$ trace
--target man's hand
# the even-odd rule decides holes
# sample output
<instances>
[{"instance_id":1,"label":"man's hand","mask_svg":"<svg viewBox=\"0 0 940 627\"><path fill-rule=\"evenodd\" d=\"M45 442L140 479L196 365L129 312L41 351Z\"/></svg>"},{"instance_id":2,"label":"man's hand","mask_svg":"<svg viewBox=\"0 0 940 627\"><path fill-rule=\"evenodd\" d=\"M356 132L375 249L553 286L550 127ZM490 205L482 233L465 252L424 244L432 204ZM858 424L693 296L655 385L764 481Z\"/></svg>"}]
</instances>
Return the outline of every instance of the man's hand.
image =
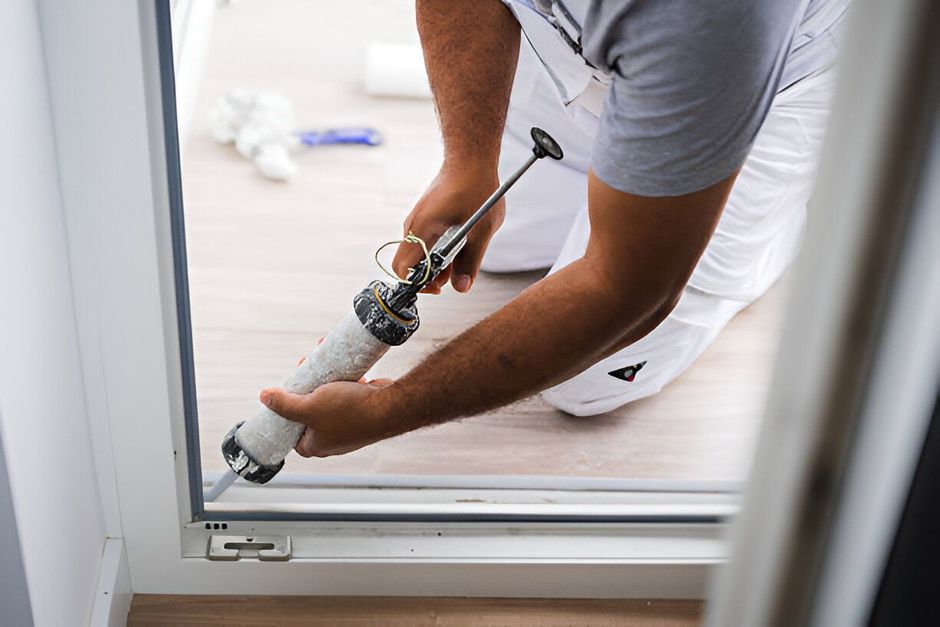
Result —
<instances>
[{"instance_id":1,"label":"man's hand","mask_svg":"<svg viewBox=\"0 0 940 627\"><path fill-rule=\"evenodd\" d=\"M404 233L412 232L432 247L447 228L464 222L498 186L497 166L501 140L519 49L521 27L501 0L489 0L472 3L456 3L449 0L417 0L416 15L428 76L438 115L444 147L444 162L438 175L405 221ZM450 278L456 291L468 292L479 269L483 254L493 234L503 221L504 205L500 201L470 232L467 243L450 267L425 288L425 292L438 293ZM396 253L392 268L402 277L422 259L423 250L412 244L402 244Z\"/></svg>"},{"instance_id":2,"label":"man's hand","mask_svg":"<svg viewBox=\"0 0 940 627\"><path fill-rule=\"evenodd\" d=\"M424 240L429 249L449 227L464 223L498 186L497 172L448 171L445 166L434 180L406 219L404 225L404 233L413 233ZM505 205L501 199L469 233L466 244L448 268L437 276L423 291L438 294L450 278L455 290L466 293L469 289L479 270L485 250L491 238L504 219ZM399 246L393 261L393 270L404 279L410 269L424 258L420 247L413 244L405 243Z\"/></svg>"},{"instance_id":3,"label":"man's hand","mask_svg":"<svg viewBox=\"0 0 940 627\"><path fill-rule=\"evenodd\" d=\"M307 427L295 447L296 452L305 457L324 457L348 453L396 434L388 429L385 418L388 412L377 392L393 382L387 378L366 382L337 382L324 385L309 394L293 394L281 388L270 388L262 391L260 397L263 404L282 417L303 424Z\"/></svg>"}]
</instances>

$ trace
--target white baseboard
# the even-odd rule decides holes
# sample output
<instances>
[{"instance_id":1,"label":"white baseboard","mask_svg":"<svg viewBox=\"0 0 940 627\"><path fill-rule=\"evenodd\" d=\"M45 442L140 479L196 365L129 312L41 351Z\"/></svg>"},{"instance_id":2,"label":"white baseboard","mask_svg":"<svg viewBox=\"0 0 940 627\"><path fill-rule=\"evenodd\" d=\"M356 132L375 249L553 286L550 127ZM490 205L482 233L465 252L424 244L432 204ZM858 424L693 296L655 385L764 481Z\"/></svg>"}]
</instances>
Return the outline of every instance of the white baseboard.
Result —
<instances>
[{"instance_id":1,"label":"white baseboard","mask_svg":"<svg viewBox=\"0 0 940 627\"><path fill-rule=\"evenodd\" d=\"M130 606L132 594L130 575L123 539L119 538L107 538L105 544L91 617L89 623L90 627L125 627Z\"/></svg>"}]
</instances>

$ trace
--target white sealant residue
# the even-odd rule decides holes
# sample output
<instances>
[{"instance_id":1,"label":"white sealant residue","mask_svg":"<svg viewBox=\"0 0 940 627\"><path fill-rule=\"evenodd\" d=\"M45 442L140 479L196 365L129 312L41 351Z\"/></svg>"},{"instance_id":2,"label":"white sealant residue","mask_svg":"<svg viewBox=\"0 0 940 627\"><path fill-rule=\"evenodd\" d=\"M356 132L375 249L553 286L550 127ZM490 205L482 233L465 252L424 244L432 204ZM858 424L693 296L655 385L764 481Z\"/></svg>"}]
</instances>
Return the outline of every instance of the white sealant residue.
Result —
<instances>
[{"instance_id":1,"label":"white sealant residue","mask_svg":"<svg viewBox=\"0 0 940 627\"><path fill-rule=\"evenodd\" d=\"M336 381L358 381L390 347L376 338L364 328L355 313L350 313L306 358L284 385L288 391L300 394L310 393L323 384ZM263 406L254 417L244 423L238 430L235 437L239 446L261 464L272 465L280 463L293 448L304 429L304 425L286 419Z\"/></svg>"}]
</instances>

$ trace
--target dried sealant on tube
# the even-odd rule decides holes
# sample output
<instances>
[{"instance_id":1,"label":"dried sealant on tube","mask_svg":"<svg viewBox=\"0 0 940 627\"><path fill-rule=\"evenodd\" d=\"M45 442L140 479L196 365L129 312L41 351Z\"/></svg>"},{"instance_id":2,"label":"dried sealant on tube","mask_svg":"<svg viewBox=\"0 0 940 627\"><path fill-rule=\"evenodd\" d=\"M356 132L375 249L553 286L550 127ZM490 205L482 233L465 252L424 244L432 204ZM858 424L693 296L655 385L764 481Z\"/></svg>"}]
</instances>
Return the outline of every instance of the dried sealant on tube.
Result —
<instances>
[{"instance_id":1,"label":"dried sealant on tube","mask_svg":"<svg viewBox=\"0 0 940 627\"><path fill-rule=\"evenodd\" d=\"M423 260L412 269L407 280L391 285L381 281L374 281L354 298L352 312L313 350L283 386L292 393L305 394L328 382L358 380L392 347L403 343L420 327L416 304L418 292L450 264L466 242L468 232L535 161L546 156L557 160L563 157L562 150L550 136L539 128L532 128L531 133L534 142L533 153L524 164L505 181L463 225L452 227L445 232ZM303 424L285 419L263 406L252 418L233 427L223 439L222 453L231 470L205 494L205 501L215 501L239 476L256 484L266 484L279 472L288 453L293 449L305 428Z\"/></svg>"}]
</instances>

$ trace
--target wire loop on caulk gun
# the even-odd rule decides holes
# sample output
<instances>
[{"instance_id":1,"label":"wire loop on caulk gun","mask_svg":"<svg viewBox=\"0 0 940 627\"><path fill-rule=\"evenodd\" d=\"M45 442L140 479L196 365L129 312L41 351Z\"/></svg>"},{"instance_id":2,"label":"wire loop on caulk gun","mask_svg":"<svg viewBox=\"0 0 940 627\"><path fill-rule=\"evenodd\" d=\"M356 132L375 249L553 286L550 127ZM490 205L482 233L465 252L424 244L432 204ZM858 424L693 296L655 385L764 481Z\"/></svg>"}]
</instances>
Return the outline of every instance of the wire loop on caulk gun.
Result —
<instances>
[{"instance_id":1,"label":"wire loop on caulk gun","mask_svg":"<svg viewBox=\"0 0 940 627\"><path fill-rule=\"evenodd\" d=\"M379 259L379 254L387 247L395 244L408 243L420 245L425 257L425 274L419 283L423 284L427 282L430 276L431 270L431 261L430 252L424 240L410 231L403 239L389 241L379 247L375 253L375 260L378 266L390 277L402 284L410 285L414 283L412 280L400 278L392 271L387 268Z\"/></svg>"}]
</instances>

